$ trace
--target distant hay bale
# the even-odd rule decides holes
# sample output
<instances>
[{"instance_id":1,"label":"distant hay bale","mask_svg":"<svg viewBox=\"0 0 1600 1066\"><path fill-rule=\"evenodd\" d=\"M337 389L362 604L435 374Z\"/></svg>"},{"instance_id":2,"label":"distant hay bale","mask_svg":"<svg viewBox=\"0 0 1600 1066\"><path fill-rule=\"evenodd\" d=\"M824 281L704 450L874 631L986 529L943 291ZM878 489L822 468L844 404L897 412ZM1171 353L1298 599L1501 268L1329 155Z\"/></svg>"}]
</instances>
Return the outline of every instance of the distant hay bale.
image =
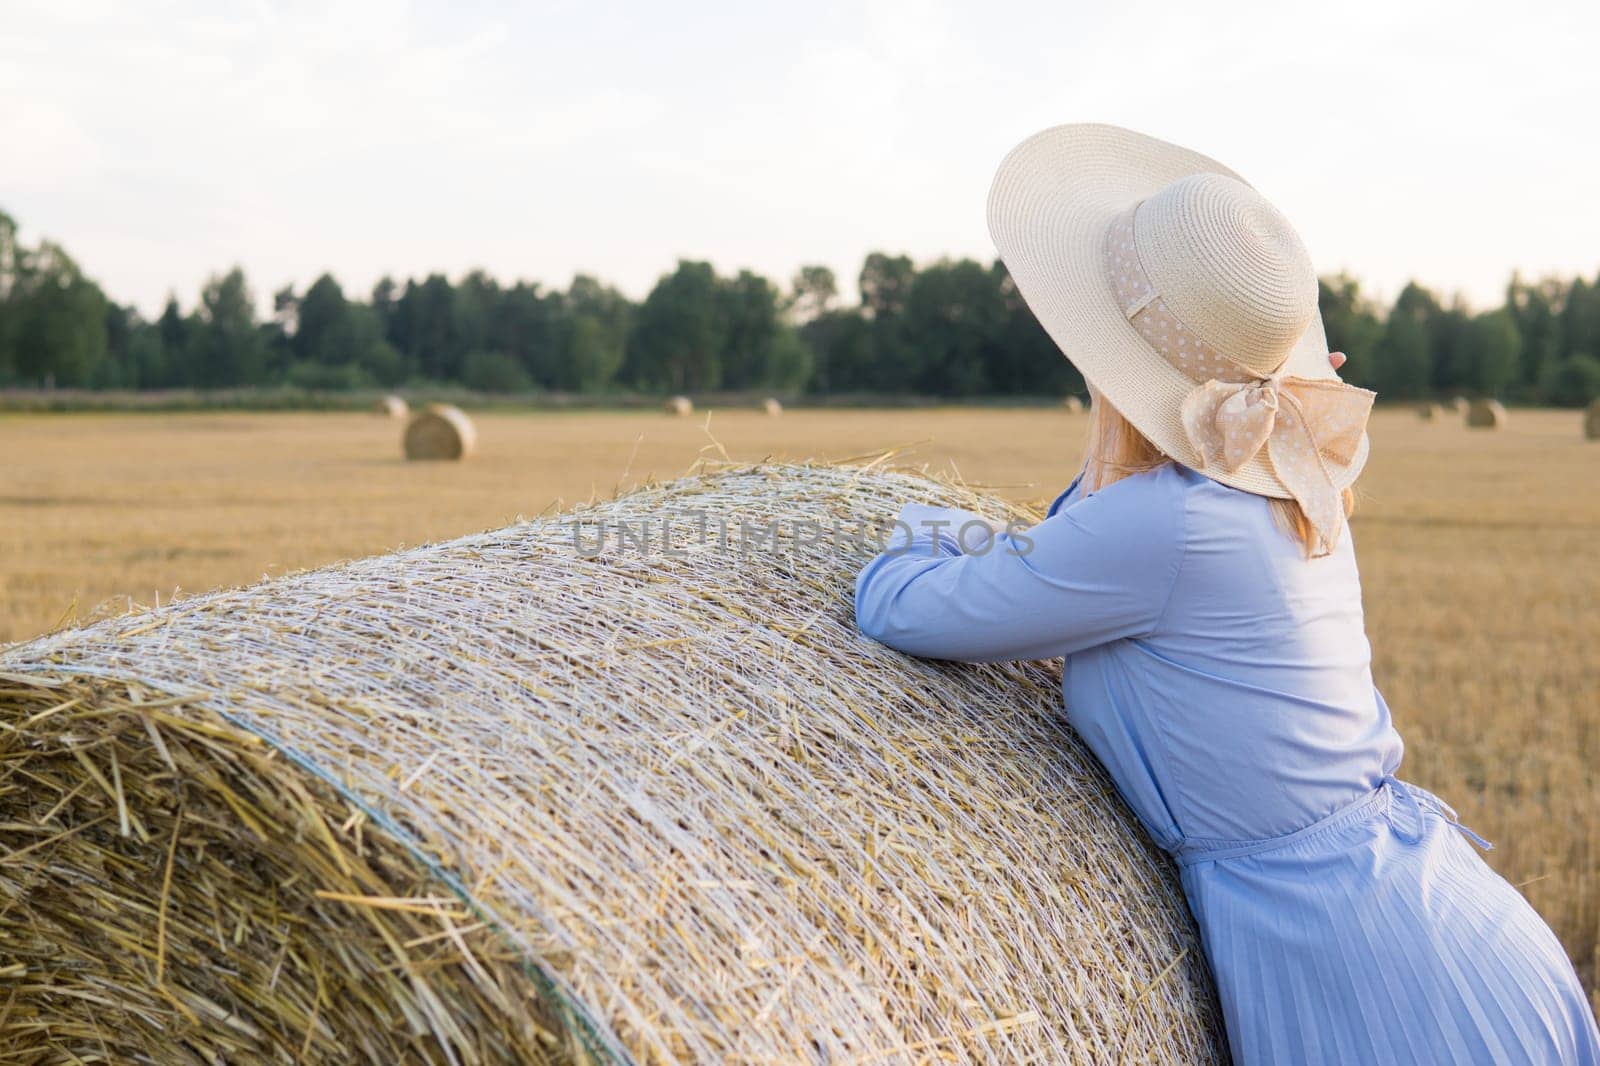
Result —
<instances>
[{"instance_id":1,"label":"distant hay bale","mask_svg":"<svg viewBox=\"0 0 1600 1066\"><path fill-rule=\"evenodd\" d=\"M1466 397L1457 395L1450 400L1450 408L1455 413L1464 415L1468 413L1470 407L1470 403Z\"/></svg>"},{"instance_id":2,"label":"distant hay bale","mask_svg":"<svg viewBox=\"0 0 1600 1066\"><path fill-rule=\"evenodd\" d=\"M679 395L669 398L664 404L664 409L667 413L677 416L687 416L693 413L693 402L686 396Z\"/></svg>"},{"instance_id":3,"label":"distant hay bale","mask_svg":"<svg viewBox=\"0 0 1600 1066\"><path fill-rule=\"evenodd\" d=\"M1424 403L1418 407L1417 412L1419 417L1424 421L1435 421L1441 418L1444 412L1444 406L1438 403Z\"/></svg>"},{"instance_id":4,"label":"distant hay bale","mask_svg":"<svg viewBox=\"0 0 1600 1066\"><path fill-rule=\"evenodd\" d=\"M0 1060L26 1062L857 1062L1225 1062L1227 1049L1201 946L1169 861L1145 837L1061 712L1059 663L939 664L898 654L857 634L850 607L853 576L903 499L921 499L1004 516L1007 510L962 488L878 469L781 465L721 468L557 517L187 600L0 650L0 756L12 785L0 790L3 971Z\"/></svg>"},{"instance_id":5,"label":"distant hay bale","mask_svg":"<svg viewBox=\"0 0 1600 1066\"><path fill-rule=\"evenodd\" d=\"M1600 439L1600 397L1596 397L1589 405L1586 411L1584 421L1584 431L1586 439L1593 440Z\"/></svg>"},{"instance_id":6,"label":"distant hay bale","mask_svg":"<svg viewBox=\"0 0 1600 1066\"><path fill-rule=\"evenodd\" d=\"M780 402L776 398L768 397L763 402L762 407L764 412L771 417L783 414L783 408Z\"/></svg>"},{"instance_id":7,"label":"distant hay bale","mask_svg":"<svg viewBox=\"0 0 1600 1066\"><path fill-rule=\"evenodd\" d=\"M404 432L404 450L407 460L460 460L472 454L476 443L475 427L469 418L455 406L443 404L432 404L411 419Z\"/></svg>"},{"instance_id":8,"label":"distant hay bale","mask_svg":"<svg viewBox=\"0 0 1600 1066\"><path fill-rule=\"evenodd\" d=\"M1063 408L1069 413L1081 413L1085 410L1085 406L1081 398L1075 395L1068 395L1063 399L1062 404Z\"/></svg>"},{"instance_id":9,"label":"distant hay bale","mask_svg":"<svg viewBox=\"0 0 1600 1066\"><path fill-rule=\"evenodd\" d=\"M406 418L409 414L409 406L403 398L397 395L391 394L384 396L377 400L374 406L374 412L395 419Z\"/></svg>"},{"instance_id":10,"label":"distant hay bale","mask_svg":"<svg viewBox=\"0 0 1600 1066\"><path fill-rule=\"evenodd\" d=\"M1473 428L1487 428L1496 429L1505 427L1507 417L1506 409L1497 401L1490 399L1481 399L1471 404L1466 416L1466 425Z\"/></svg>"}]
</instances>

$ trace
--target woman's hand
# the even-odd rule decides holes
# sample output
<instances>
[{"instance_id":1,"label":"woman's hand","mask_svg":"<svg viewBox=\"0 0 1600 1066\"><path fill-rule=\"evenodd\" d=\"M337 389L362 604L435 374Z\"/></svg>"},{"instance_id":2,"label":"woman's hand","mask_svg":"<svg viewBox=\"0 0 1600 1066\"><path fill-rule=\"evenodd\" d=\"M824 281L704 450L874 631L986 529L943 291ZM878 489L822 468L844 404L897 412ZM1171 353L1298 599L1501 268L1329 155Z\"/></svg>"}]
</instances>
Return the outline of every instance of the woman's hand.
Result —
<instances>
[{"instance_id":1,"label":"woman's hand","mask_svg":"<svg viewBox=\"0 0 1600 1066\"><path fill-rule=\"evenodd\" d=\"M1329 355L1329 360L1333 369L1337 371L1342 367L1347 360L1346 354L1340 352L1331 352Z\"/></svg>"}]
</instances>

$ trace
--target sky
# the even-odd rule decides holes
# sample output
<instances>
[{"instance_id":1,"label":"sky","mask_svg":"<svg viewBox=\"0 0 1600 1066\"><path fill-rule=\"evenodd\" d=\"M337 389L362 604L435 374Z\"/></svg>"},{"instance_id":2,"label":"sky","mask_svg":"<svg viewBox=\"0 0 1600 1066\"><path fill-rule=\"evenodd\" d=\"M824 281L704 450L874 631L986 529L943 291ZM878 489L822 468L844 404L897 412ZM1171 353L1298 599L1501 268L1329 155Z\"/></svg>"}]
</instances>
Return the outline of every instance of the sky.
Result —
<instances>
[{"instance_id":1,"label":"sky","mask_svg":"<svg viewBox=\"0 0 1600 1066\"><path fill-rule=\"evenodd\" d=\"M1410 277L1479 308L1498 305L1511 272L1593 276L1600 267L1600 62L1600 4L1376 2L1036 3L858 0L852 3L467 2L147 3L0 0L0 206L21 224L23 241L57 240L112 297L154 317L171 292L187 310L210 274L242 265L263 308L284 284L302 289L325 270L362 295L379 279L472 270L564 288L578 271L595 275L639 299L680 257L710 260L721 273L748 267L784 285L802 263L832 266L847 300L868 251L993 259L983 208L995 167L1014 143L1058 122L1097 121L1126 126L1209 154L1246 178L1294 222L1324 277L1345 270L1386 300Z\"/></svg>"}]
</instances>

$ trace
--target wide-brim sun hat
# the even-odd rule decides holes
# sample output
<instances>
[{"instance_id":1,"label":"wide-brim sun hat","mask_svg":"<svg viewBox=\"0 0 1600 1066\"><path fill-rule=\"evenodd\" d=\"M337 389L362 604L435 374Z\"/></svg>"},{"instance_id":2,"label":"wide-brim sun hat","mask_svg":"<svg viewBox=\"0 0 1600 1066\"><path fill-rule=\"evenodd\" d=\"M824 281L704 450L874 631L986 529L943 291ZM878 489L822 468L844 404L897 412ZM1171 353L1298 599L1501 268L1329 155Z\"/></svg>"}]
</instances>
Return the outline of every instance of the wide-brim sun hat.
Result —
<instances>
[{"instance_id":1,"label":"wide-brim sun hat","mask_svg":"<svg viewBox=\"0 0 1600 1066\"><path fill-rule=\"evenodd\" d=\"M1358 477L1370 449L1365 427L1374 394L1341 382L1333 368L1317 302L1317 276L1304 245L1286 218L1242 177L1206 155L1129 129L1095 123L1057 125L1030 136L1004 156L986 202L988 226L997 250L1024 301L1054 342L1097 391L1163 453L1226 485L1265 496L1297 499L1330 549L1344 521L1338 493Z\"/></svg>"}]
</instances>

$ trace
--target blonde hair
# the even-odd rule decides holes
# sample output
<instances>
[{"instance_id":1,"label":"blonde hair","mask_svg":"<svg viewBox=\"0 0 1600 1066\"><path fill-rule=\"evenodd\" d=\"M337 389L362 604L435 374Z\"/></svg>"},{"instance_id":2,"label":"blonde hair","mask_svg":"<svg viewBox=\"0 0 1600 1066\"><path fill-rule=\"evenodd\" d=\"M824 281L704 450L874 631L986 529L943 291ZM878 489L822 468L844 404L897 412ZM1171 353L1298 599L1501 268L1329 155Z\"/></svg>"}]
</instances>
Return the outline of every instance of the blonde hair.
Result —
<instances>
[{"instance_id":1,"label":"blonde hair","mask_svg":"<svg viewBox=\"0 0 1600 1066\"><path fill-rule=\"evenodd\" d=\"M1157 468L1172 460L1090 386L1090 403L1087 448L1083 485L1084 491L1096 491L1128 476ZM1316 553L1320 538L1297 501L1269 497L1268 501L1275 523L1288 535L1300 542L1308 559ZM1355 504L1354 488L1347 487L1341 492L1346 517L1353 512Z\"/></svg>"}]
</instances>

